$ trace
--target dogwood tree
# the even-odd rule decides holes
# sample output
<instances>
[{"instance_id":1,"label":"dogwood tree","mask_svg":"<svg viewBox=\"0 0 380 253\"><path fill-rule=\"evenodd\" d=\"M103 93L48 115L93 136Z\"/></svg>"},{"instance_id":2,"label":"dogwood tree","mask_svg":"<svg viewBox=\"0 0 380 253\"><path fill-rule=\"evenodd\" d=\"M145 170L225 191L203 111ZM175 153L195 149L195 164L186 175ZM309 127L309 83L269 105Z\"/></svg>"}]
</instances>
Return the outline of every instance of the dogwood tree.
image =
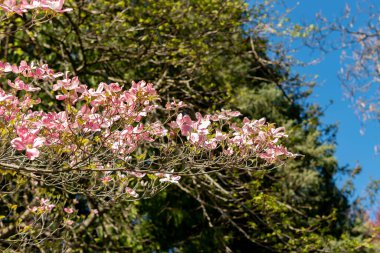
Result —
<instances>
[{"instance_id":1,"label":"dogwood tree","mask_svg":"<svg viewBox=\"0 0 380 253\"><path fill-rule=\"evenodd\" d=\"M282 127L278 128L262 119L258 120L240 119L241 114L236 111L223 110L204 115L197 113L189 115L182 111L186 104L174 99L164 105L160 103L160 98L153 84L140 81L128 87L114 83L101 83L95 88L90 88L68 72L55 72L45 64L22 62L18 63L0 62L0 77L5 80L0 90L0 167L3 173L0 194L6 198L22 191L18 186L24 183L9 180L10 176L21 175L31 189L32 194L26 194L21 205L10 204L9 211L18 214L17 222L7 225L1 222L0 237L12 248L14 244L18 250L33 244L37 247L48 238L54 238L68 228L85 229L87 223L103 210L92 208L88 217L83 218L75 208L76 198L62 202L52 194L42 190L50 187L68 194L77 195L84 193L104 203L148 197L163 189L169 184L180 184L181 176L204 174L222 170L251 170L264 169L266 165L280 164L290 157L295 156L279 143L286 135ZM11 0L2 2L0 6L5 13L4 19L13 14L20 15L31 11L36 22L49 18L53 14L72 10L63 8L63 0L57 1L21 1ZM49 100L49 110L40 106L41 100Z\"/></svg>"}]
</instances>

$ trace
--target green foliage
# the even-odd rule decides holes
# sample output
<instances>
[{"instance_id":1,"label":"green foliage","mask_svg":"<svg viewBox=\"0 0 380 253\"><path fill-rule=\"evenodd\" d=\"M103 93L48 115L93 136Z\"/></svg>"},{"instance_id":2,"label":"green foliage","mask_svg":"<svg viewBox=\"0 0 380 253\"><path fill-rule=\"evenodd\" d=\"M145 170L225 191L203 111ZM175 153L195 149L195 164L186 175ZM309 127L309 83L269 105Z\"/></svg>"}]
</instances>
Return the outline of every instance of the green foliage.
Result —
<instances>
[{"instance_id":1,"label":"green foliage","mask_svg":"<svg viewBox=\"0 0 380 253\"><path fill-rule=\"evenodd\" d=\"M160 1L146 0L144 1L92 1L88 3L74 1L70 2L75 11L71 14L66 14L40 26L31 28L27 33L17 32L12 36L12 41L3 41L3 55L10 61L17 62L23 59L43 59L56 69L73 71L83 82L94 85L102 81L130 82L132 80L144 80L154 82L161 92L169 97L174 96L188 102L196 103L198 107L211 107L220 108L220 104L230 96L231 73L219 71L225 67L224 62L229 62L229 57L238 53L240 49L241 26L248 6L242 1ZM21 26L21 17L12 21L14 26Z\"/></svg>"}]
</instances>

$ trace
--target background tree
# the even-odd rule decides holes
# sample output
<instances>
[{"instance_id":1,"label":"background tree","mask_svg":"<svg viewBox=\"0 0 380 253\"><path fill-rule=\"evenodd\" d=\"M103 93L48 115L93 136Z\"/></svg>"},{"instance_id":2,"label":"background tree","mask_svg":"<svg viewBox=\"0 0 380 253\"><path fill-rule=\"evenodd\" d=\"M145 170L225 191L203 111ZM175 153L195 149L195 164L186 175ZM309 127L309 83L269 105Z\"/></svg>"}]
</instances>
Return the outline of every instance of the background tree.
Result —
<instances>
[{"instance_id":1,"label":"background tree","mask_svg":"<svg viewBox=\"0 0 380 253\"><path fill-rule=\"evenodd\" d=\"M322 13L317 13L312 32L305 39L306 45L320 51L322 53L328 53L335 50L341 50L341 70L338 74L346 96L353 101L357 110L358 114L363 121L370 119L378 120L378 89L380 70L379 63L379 42L380 38L379 25L379 7L375 2L367 0L360 0L353 4L346 4L345 9L341 10L343 15L332 18L325 18Z\"/></svg>"}]
</instances>

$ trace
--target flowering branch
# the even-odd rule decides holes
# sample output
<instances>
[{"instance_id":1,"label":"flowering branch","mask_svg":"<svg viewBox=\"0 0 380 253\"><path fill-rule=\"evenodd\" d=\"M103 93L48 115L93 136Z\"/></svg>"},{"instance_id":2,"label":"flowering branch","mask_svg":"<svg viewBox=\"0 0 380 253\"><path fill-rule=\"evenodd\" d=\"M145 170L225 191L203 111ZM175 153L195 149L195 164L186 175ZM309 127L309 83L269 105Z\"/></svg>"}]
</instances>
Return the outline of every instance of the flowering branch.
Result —
<instances>
[{"instance_id":1,"label":"flowering branch","mask_svg":"<svg viewBox=\"0 0 380 253\"><path fill-rule=\"evenodd\" d=\"M90 207L90 214L84 222L75 207L78 201L76 197L84 195L89 204L93 198L104 206L123 201L128 201L151 196L171 184L178 184L182 176L197 176L224 170L255 170L284 162L288 158L296 156L280 145L280 140L286 137L283 127L278 128L262 119L258 120L240 119L241 113L234 111L222 111L206 115L198 113L188 115L181 112L184 103L177 100L160 107L160 97L152 84L144 82L132 83L131 87L123 87L117 83L101 83L94 89L81 82L78 77L54 71L45 64L37 65L23 61L18 65L0 61L0 77L5 80L0 90L0 166L2 179L7 183L11 175L18 178L17 184L5 183L0 192L6 194L15 193L15 203L23 205L21 211L10 200L7 207L15 222L10 226L0 229L0 239L6 238L6 242L15 245L38 245L40 240L46 240L60 233L68 233L67 227L79 233L101 212L101 208ZM63 1L25 1L5 0L0 6L7 14L21 15L30 10L53 12L65 12L71 9L63 9ZM43 189L53 189L66 196L77 196L63 201L49 194ZM32 196L22 193L21 186L30 190Z\"/></svg>"}]
</instances>

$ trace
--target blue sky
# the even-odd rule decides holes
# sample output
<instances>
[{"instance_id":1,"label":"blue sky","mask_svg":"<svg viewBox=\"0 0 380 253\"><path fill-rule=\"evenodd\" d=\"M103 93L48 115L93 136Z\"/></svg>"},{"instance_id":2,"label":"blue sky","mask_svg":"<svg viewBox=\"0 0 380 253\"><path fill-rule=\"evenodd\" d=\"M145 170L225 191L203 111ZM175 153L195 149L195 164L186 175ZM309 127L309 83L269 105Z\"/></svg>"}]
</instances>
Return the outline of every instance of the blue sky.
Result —
<instances>
[{"instance_id":1,"label":"blue sky","mask_svg":"<svg viewBox=\"0 0 380 253\"><path fill-rule=\"evenodd\" d=\"M354 196L366 196L365 189L372 178L376 179L380 179L380 156L376 156L374 150L374 146L380 143L380 139L379 124L375 122L369 122L365 124L365 135L359 134L362 127L360 121L355 114L351 104L348 100L344 98L343 91L337 76L338 72L341 67L340 58L340 51L335 51L324 56L319 64L302 68L296 68L295 70L302 75L312 76L319 75L317 81L318 85L308 102L320 104L322 108L327 108L325 115L321 121L326 124L339 123L339 128L337 139L337 146L336 157L341 165L349 165L353 167L359 164L363 167L362 173L358 175L354 182L356 190ZM293 22L299 22L312 23L317 12L321 12L328 19L341 16L347 2L355 10L356 1L326 0L306 0L300 1L286 0L286 5L290 8L295 7L289 16ZM303 61L308 61L315 57L320 57L321 54L312 54L310 50L303 50L294 55L299 59ZM337 177L338 185L342 185L345 178ZM360 23L365 20L359 20ZM333 104L329 105L332 100Z\"/></svg>"},{"instance_id":2,"label":"blue sky","mask_svg":"<svg viewBox=\"0 0 380 253\"><path fill-rule=\"evenodd\" d=\"M365 130L364 135L359 132L363 127L355 114L352 105L348 100L344 98L342 86L340 85L337 74L341 67L340 56L341 51L335 51L324 56L319 64L301 69L297 69L300 73L308 75L318 75L318 85L315 89L310 101L315 102L320 104L322 108L328 107L322 120L326 124L338 122L339 128L337 139L337 149L336 156L341 166L349 163L350 167L359 164L363 167L362 173L358 175L355 181L356 193L357 196L364 196L366 187L372 178L379 179L380 161L380 156L377 156L374 151L374 146L380 144L380 139L379 124L376 122L366 122L364 126ZM306 0L298 2L297 6L290 15L290 18L295 21L299 21L312 22L316 12L321 12L326 18L332 18L341 16L347 2L355 10L356 1ZM313 56L306 51L299 54L296 56L302 60L307 60ZM297 1L286 1L291 6L296 6ZM338 178L338 182L342 184L342 178ZM334 103L329 106L331 99Z\"/></svg>"}]
</instances>

